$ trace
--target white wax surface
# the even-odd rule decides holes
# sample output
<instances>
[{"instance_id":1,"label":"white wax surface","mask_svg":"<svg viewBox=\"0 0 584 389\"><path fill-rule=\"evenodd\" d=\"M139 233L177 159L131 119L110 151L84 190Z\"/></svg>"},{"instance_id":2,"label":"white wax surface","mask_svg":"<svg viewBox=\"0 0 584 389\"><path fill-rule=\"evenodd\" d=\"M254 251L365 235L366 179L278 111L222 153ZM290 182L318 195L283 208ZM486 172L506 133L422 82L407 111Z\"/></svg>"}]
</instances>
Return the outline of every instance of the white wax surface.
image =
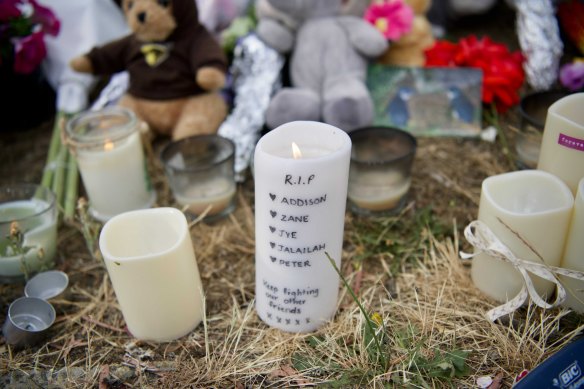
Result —
<instances>
[{"instance_id":1,"label":"white wax surface","mask_svg":"<svg viewBox=\"0 0 584 389\"><path fill-rule=\"evenodd\" d=\"M34 217L34 222L29 226L23 225L19 226L24 233L24 245L33 248L25 254L25 259L27 266L30 271L37 271L41 267L43 263L50 263L54 257L56 252L57 231L56 218L53 212L49 211ZM19 219L37 214L48 208L49 204L44 201L37 199L32 199L5 203L0 205L0 220ZM20 256L8 255L10 256L0 258L0 276L14 277L23 275L23 271ZM39 249L43 248L44 253L44 257L39 260ZM5 236L1 236L2 247L6 241Z\"/></svg>"},{"instance_id":2,"label":"white wax surface","mask_svg":"<svg viewBox=\"0 0 584 389\"><path fill-rule=\"evenodd\" d=\"M397 206L408 191L412 180L404 178L402 174L395 172L356 172L360 176L349 182L348 193L348 199L361 208L368 209L374 211L389 210Z\"/></svg>"},{"instance_id":3,"label":"white wax surface","mask_svg":"<svg viewBox=\"0 0 584 389\"><path fill-rule=\"evenodd\" d=\"M535 170L524 170L489 177L483 181L479 209L478 219L486 224L495 234L517 257L541 263L537 254L519 239L515 233L519 234L550 266L558 266L561 258L573 203L573 197L569 189L561 180L549 173ZM475 285L490 297L502 302L512 299L520 291L523 281L519 272L510 264L491 257L483 253L473 258L471 275ZM540 295L549 297L553 291L553 284L536 276L532 276L536 289ZM509 228L505 227L504 222Z\"/></svg>"},{"instance_id":4,"label":"white wax surface","mask_svg":"<svg viewBox=\"0 0 584 389\"><path fill-rule=\"evenodd\" d=\"M584 272L584 177L578 185L578 189L571 218L571 222L563 258L561 263L561 267ZM579 281L569 277L561 276L560 278L567 291L568 295L564 305L580 313L584 313L584 281Z\"/></svg>"},{"instance_id":5,"label":"white wax surface","mask_svg":"<svg viewBox=\"0 0 584 389\"><path fill-rule=\"evenodd\" d=\"M289 332L302 332L313 331L331 318L336 310L339 278L324 252L328 252L340 268L351 143L347 134L338 128L326 124L314 122L290 122L273 130L260 139L256 147L255 158L256 276L256 310L261 319L269 325ZM290 152L292 142L296 143L305 157L293 159Z\"/></svg>"},{"instance_id":6,"label":"white wax surface","mask_svg":"<svg viewBox=\"0 0 584 389\"><path fill-rule=\"evenodd\" d=\"M139 339L163 342L180 338L194 329L202 320L204 308L202 286L185 215L173 208L158 208L128 212L114 217L104 225L100 238L100 247L104 260L125 320L132 335Z\"/></svg>"},{"instance_id":7,"label":"white wax surface","mask_svg":"<svg viewBox=\"0 0 584 389\"><path fill-rule=\"evenodd\" d=\"M557 101L549 107L545 125L537 168L551 173L559 177L570 187L574 196L579 182L584 176L584 93L576 93L567 96Z\"/></svg>"},{"instance_id":8,"label":"white wax surface","mask_svg":"<svg viewBox=\"0 0 584 389\"><path fill-rule=\"evenodd\" d=\"M210 204L212 206L207 215L215 215L221 212L230 205L235 194L236 188L235 182L222 178L217 178L203 183L197 182L193 182L191 186L179 192L174 191L174 195L179 205L188 206L189 211L196 215L202 214Z\"/></svg>"},{"instance_id":9,"label":"white wax surface","mask_svg":"<svg viewBox=\"0 0 584 389\"><path fill-rule=\"evenodd\" d=\"M77 159L84 186L88 194L92 211L95 217L103 221L123 212L150 207L154 200L154 193L151 189L146 169L142 147L138 131L124 139L117 141L112 149L94 150L79 148L77 152Z\"/></svg>"}]
</instances>

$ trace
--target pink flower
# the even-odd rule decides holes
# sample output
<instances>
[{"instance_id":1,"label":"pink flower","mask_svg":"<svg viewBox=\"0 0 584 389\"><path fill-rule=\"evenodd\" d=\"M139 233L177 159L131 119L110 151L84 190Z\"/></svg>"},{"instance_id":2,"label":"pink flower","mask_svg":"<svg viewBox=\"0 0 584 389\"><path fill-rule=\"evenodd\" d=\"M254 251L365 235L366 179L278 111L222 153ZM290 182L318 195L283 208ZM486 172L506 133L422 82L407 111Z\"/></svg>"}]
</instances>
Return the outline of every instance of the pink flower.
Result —
<instances>
[{"instance_id":1,"label":"pink flower","mask_svg":"<svg viewBox=\"0 0 584 389\"><path fill-rule=\"evenodd\" d=\"M584 59L580 60L577 60L571 63L568 63L562 66L560 70L559 77L561 84L569 90L572 91L577 91L584 88Z\"/></svg>"},{"instance_id":2,"label":"pink flower","mask_svg":"<svg viewBox=\"0 0 584 389\"><path fill-rule=\"evenodd\" d=\"M383 35L389 40L396 40L411 30L414 14L412 8L401 0L385 0L380 3L373 3L366 9L364 18L382 32Z\"/></svg>"},{"instance_id":3,"label":"pink flower","mask_svg":"<svg viewBox=\"0 0 584 389\"><path fill-rule=\"evenodd\" d=\"M6 22L12 19L19 17L21 14L21 12L16 5L20 1L16 0L0 0L0 22Z\"/></svg>"},{"instance_id":4,"label":"pink flower","mask_svg":"<svg viewBox=\"0 0 584 389\"><path fill-rule=\"evenodd\" d=\"M14 52L14 71L17 73L28 74L34 71L39 66L46 55L46 48L44 42L44 34L42 30L39 30L27 36L18 38L13 38Z\"/></svg>"}]
</instances>

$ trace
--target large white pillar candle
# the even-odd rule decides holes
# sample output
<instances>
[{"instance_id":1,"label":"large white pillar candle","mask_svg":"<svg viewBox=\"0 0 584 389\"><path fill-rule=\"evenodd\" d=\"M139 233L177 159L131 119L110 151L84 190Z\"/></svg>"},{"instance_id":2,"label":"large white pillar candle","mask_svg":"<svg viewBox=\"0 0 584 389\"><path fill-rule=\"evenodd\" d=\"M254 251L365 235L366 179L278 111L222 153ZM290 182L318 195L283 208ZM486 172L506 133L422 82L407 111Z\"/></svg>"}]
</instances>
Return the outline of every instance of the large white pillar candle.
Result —
<instances>
[{"instance_id":1,"label":"large white pillar candle","mask_svg":"<svg viewBox=\"0 0 584 389\"><path fill-rule=\"evenodd\" d=\"M285 124L269 132L257 144L254 159L255 175L256 277L256 309L260 318L269 325L286 331L303 332L315 330L334 315L336 310L339 284L339 278L324 252L329 254L340 268L343 241L344 221L351 148L350 138L344 131L324 123L299 121ZM297 148L293 155L293 147Z\"/></svg>"},{"instance_id":2,"label":"large white pillar candle","mask_svg":"<svg viewBox=\"0 0 584 389\"><path fill-rule=\"evenodd\" d=\"M139 339L158 341L169 341L182 337L192 330L201 322L203 315L203 294L200 278L186 218L183 213L173 208L158 208L127 212L114 217L105 224L102 230L99 243L102 254L126 323L132 335Z\"/></svg>"},{"instance_id":3,"label":"large white pillar candle","mask_svg":"<svg viewBox=\"0 0 584 389\"><path fill-rule=\"evenodd\" d=\"M67 134L73 153L76 157L82 178L83 183L89 197L91 214L100 221L106 221L112 217L123 212L151 207L155 199L155 195L152 189L146 166L136 117L131 111L118 107L110 107L99 111L90 111L84 112L71 119L67 126Z\"/></svg>"},{"instance_id":4,"label":"large white pillar candle","mask_svg":"<svg viewBox=\"0 0 584 389\"><path fill-rule=\"evenodd\" d=\"M551 173L559 177L568 184L574 195L577 190L578 183L584 176L584 93L578 93L569 95L557 101L549 107L546 119L538 164L537 168Z\"/></svg>"},{"instance_id":5,"label":"large white pillar candle","mask_svg":"<svg viewBox=\"0 0 584 389\"><path fill-rule=\"evenodd\" d=\"M561 267L573 270L584 272L584 177L579 183L572 214L569 232L563 257ZM567 295L564 305L567 306L580 313L584 313L584 281L580 281L569 277L561 276L562 284L566 287Z\"/></svg>"},{"instance_id":6,"label":"large white pillar candle","mask_svg":"<svg viewBox=\"0 0 584 389\"><path fill-rule=\"evenodd\" d=\"M486 224L498 238L505 245L519 258L541 263L540 255L548 265L559 266L573 206L573 197L570 190L565 183L551 173L535 170L524 170L492 176L483 181L479 207L478 219ZM523 279L518 271L510 264L491 257L483 252L473 258L471 274L473 281L478 288L493 299L503 302L510 300L518 294L523 284ZM538 293L543 297L550 297L554 287L552 283L530 274Z\"/></svg>"}]
</instances>

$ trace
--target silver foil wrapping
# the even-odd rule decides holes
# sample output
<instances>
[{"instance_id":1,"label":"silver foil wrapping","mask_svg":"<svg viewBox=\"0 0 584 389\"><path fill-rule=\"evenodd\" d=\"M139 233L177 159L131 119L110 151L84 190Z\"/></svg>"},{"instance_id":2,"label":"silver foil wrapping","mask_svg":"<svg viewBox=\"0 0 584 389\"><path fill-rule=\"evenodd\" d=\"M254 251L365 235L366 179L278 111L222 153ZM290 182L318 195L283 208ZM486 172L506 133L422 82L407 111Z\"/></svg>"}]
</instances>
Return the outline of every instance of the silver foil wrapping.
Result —
<instances>
[{"instance_id":1,"label":"silver foil wrapping","mask_svg":"<svg viewBox=\"0 0 584 389\"><path fill-rule=\"evenodd\" d=\"M545 90L550 88L557 79L560 59L563 51L563 45L559 33L559 29L552 0L513 0L517 10L517 32L520 45L526 59L524 66L528 83L534 90Z\"/></svg>"},{"instance_id":2,"label":"silver foil wrapping","mask_svg":"<svg viewBox=\"0 0 584 389\"><path fill-rule=\"evenodd\" d=\"M265 122L265 113L273 93L282 86L280 76L284 63L284 57L261 41L255 34L250 34L240 40L235 49L233 62L230 69L233 77L233 89L235 94L233 110L219 128L218 134L233 141L236 147L235 166L236 179L239 183L245 179L245 171L249 165L251 157Z\"/></svg>"}]
</instances>

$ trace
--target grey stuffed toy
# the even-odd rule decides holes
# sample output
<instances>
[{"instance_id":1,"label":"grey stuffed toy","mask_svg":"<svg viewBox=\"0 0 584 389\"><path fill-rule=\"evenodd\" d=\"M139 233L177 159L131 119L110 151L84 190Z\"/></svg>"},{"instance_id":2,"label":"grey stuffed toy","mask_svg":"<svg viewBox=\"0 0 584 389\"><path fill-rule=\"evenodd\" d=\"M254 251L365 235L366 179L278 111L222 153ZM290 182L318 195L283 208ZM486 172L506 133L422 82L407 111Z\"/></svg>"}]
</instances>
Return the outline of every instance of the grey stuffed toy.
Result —
<instances>
[{"instance_id":1,"label":"grey stuffed toy","mask_svg":"<svg viewBox=\"0 0 584 389\"><path fill-rule=\"evenodd\" d=\"M326 122L347 131L372 124L373 118L373 104L365 82L368 60L378 57L389 47L387 41L377 29L361 18L347 15L341 15L343 0L267 0L272 8L286 16L286 20L269 16L260 17L257 33L267 44L282 53L292 52L290 63L290 76L292 86L281 89L273 97L266 113L266 123L269 128L274 128L286 122L297 120L309 120Z\"/></svg>"}]
</instances>

